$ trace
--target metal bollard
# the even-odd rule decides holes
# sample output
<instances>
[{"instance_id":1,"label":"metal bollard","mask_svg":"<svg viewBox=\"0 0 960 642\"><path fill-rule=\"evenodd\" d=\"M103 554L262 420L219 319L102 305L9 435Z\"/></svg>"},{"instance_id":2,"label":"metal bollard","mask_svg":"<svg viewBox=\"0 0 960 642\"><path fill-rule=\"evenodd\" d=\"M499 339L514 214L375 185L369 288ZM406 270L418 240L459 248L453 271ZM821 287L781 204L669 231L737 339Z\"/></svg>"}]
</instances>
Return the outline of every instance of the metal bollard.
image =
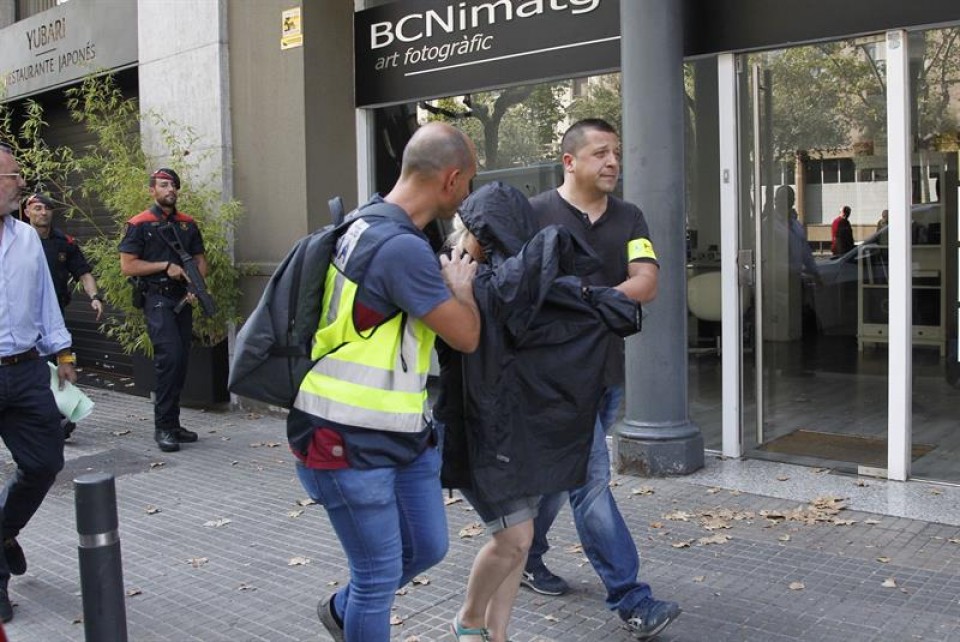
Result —
<instances>
[{"instance_id":1,"label":"metal bollard","mask_svg":"<svg viewBox=\"0 0 960 642\"><path fill-rule=\"evenodd\" d=\"M125 610L125 602L114 476L104 473L94 473L80 476L74 479L77 532L79 536L78 554L83 608L85 640L89 642L127 642L127 628Z\"/></svg>"}]
</instances>

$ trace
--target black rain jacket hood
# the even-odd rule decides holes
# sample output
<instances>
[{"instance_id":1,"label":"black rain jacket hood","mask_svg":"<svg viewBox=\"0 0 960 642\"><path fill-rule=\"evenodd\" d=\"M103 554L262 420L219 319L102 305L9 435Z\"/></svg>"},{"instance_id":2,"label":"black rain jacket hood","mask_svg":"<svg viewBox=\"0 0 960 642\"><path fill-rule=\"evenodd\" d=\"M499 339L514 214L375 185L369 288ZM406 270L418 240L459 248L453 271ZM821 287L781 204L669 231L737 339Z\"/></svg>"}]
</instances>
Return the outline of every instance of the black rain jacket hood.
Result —
<instances>
[{"instance_id":1,"label":"black rain jacket hood","mask_svg":"<svg viewBox=\"0 0 960 642\"><path fill-rule=\"evenodd\" d=\"M608 332L624 337L640 331L641 307L613 288L583 287L578 276L595 272L600 259L564 227L550 226L540 231L526 196L513 187L497 182L482 187L467 198L460 210L461 220L485 250L486 262L479 266L473 289L482 319L481 340L476 352L462 356L438 340L441 369L440 391L433 415L445 425L442 479L446 487L472 489L483 501L492 502L544 494L577 487L583 483L600 398Z\"/></svg>"}]
</instances>

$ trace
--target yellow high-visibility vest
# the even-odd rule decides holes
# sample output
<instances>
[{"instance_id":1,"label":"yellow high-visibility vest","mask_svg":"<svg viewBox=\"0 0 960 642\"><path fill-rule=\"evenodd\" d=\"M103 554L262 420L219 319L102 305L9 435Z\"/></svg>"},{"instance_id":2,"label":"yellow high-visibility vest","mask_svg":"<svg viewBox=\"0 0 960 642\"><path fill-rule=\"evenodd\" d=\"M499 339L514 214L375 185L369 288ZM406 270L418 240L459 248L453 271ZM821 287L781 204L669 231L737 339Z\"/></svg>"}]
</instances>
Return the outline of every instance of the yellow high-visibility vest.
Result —
<instances>
[{"instance_id":1,"label":"yellow high-visibility vest","mask_svg":"<svg viewBox=\"0 0 960 642\"><path fill-rule=\"evenodd\" d=\"M435 333L418 319L411 319L403 312L363 335L353 324L353 311L358 285L333 263L327 271L320 325L314 337L312 358L319 359L301 383L294 407L319 418L346 425L391 432L416 433L426 428L429 412L426 385Z\"/></svg>"}]
</instances>

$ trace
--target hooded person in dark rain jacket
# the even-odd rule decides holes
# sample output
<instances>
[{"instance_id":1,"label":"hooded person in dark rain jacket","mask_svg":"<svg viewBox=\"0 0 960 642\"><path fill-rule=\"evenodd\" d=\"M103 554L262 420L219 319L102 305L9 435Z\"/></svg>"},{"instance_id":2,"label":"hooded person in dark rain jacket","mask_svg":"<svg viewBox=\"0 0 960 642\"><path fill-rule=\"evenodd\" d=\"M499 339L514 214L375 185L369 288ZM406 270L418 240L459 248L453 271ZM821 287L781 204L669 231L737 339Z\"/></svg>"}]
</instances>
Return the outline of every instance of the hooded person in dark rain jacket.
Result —
<instances>
[{"instance_id":1,"label":"hooded person in dark rain jacket","mask_svg":"<svg viewBox=\"0 0 960 642\"><path fill-rule=\"evenodd\" d=\"M474 192L460 207L460 221L463 227L453 252L468 252L480 263L473 288L482 319L480 346L474 354L462 355L437 342L441 368L440 391L433 415L445 427L442 478L445 487L461 489L494 535L477 555L468 583L465 604L452 623L453 632L462 642L505 641L507 626L533 532L532 523L541 495L582 485L601 393L608 332L626 336L640 331L640 307L614 288L584 287L575 275L589 274L598 267L598 257L564 228L553 225L538 232L534 213L522 192L503 183L491 183Z\"/></svg>"}]
</instances>

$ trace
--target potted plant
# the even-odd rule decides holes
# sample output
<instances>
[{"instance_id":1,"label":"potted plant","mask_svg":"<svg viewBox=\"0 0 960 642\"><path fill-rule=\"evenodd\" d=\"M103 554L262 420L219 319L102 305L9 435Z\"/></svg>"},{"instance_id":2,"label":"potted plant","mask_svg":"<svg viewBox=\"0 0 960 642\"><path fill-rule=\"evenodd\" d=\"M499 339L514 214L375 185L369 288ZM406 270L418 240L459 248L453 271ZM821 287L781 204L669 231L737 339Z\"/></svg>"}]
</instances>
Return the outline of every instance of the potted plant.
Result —
<instances>
[{"instance_id":1,"label":"potted plant","mask_svg":"<svg viewBox=\"0 0 960 642\"><path fill-rule=\"evenodd\" d=\"M78 86L66 90L67 102L72 118L93 134L97 142L80 151L66 147L50 148L43 142L43 109L37 102L27 101L20 126L15 131L10 111L0 105L0 137L13 141L28 184L41 186L58 200L66 218L80 218L96 227L97 236L84 242L83 249L92 266L100 290L112 310L101 323L100 330L118 342L126 354L141 355L140 363L153 358L143 312L132 305L132 287L120 271L118 246L129 218L152 205L147 190L148 169L161 161L148 159L143 150L141 135L141 118L146 118L168 152L161 163L175 168L184 179L177 206L196 220L202 234L209 269L205 284L217 303L217 313L208 319L196 309L194 320L194 344L183 402L208 403L226 401L227 357L226 341L231 325L239 322L239 271L232 259L232 238L243 207L236 199L224 200L217 176L203 170L208 164L206 155L190 153L198 141L194 132L151 114L141 117L136 99L125 97L111 75L89 76ZM135 356L135 383L140 390L152 390L153 367L146 367L138 377ZM109 213L110 226L99 225L92 215L94 207L104 207Z\"/></svg>"}]
</instances>

